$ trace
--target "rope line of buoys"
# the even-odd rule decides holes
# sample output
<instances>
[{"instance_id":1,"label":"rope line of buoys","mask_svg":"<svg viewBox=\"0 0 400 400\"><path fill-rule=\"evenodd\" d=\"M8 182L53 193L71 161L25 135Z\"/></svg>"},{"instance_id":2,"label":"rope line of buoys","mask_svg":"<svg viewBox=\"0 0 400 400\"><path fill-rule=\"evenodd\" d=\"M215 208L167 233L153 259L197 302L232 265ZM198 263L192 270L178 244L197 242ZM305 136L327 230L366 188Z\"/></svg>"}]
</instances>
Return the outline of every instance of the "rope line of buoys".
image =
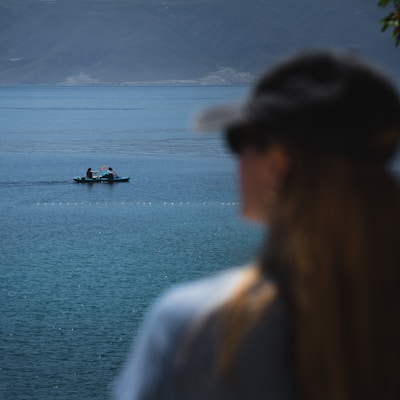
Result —
<instances>
[{"instance_id":1,"label":"rope line of buoys","mask_svg":"<svg viewBox=\"0 0 400 400\"><path fill-rule=\"evenodd\" d=\"M132 202L37 202L36 205L39 206L188 206L205 205L209 205L216 206L214 205L225 206L237 206L241 204L240 202L205 202L207 201L199 202L188 202L170 201L158 202L134 201Z\"/></svg>"}]
</instances>

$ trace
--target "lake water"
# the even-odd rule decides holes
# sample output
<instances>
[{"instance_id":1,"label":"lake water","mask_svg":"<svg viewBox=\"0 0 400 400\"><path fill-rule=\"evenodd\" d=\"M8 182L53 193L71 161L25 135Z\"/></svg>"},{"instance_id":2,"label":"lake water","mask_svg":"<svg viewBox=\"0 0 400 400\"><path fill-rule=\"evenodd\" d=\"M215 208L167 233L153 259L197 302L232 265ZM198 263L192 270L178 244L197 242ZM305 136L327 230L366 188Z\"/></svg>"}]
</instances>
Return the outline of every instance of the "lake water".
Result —
<instances>
[{"instance_id":1,"label":"lake water","mask_svg":"<svg viewBox=\"0 0 400 400\"><path fill-rule=\"evenodd\" d=\"M5 400L56 399L109 399L110 386L123 363L147 308L163 290L173 284L193 279L251 260L263 237L260 228L244 222L239 215L240 204L235 176L236 163L226 151L219 135L201 137L189 130L194 111L206 105L242 98L249 89L244 87L0 87L0 284L0 398ZM72 182L74 176L84 175L87 168L99 169L103 165L112 166L120 175L132 177L130 183L84 185Z\"/></svg>"}]
</instances>

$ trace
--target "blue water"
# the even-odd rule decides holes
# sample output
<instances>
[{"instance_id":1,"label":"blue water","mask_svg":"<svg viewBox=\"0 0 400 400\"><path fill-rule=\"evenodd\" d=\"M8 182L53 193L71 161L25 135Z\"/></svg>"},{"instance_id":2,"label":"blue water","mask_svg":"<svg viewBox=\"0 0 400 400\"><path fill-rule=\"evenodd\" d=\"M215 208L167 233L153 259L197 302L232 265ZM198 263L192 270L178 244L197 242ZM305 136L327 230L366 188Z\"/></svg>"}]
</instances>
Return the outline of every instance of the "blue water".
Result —
<instances>
[{"instance_id":1,"label":"blue water","mask_svg":"<svg viewBox=\"0 0 400 400\"><path fill-rule=\"evenodd\" d=\"M227 152L219 135L201 137L189 130L193 115L201 106L242 98L249 88L243 87L1 87L0 93L0 399L20 400L39 399L109 399L110 386L125 359L146 309L163 290L176 283L194 279L251 260L262 239L261 229L240 219L238 189L235 175L236 163ZM88 166L97 169L106 164L122 175L131 177L130 183L83 185L74 183L72 177L84 174Z\"/></svg>"}]
</instances>

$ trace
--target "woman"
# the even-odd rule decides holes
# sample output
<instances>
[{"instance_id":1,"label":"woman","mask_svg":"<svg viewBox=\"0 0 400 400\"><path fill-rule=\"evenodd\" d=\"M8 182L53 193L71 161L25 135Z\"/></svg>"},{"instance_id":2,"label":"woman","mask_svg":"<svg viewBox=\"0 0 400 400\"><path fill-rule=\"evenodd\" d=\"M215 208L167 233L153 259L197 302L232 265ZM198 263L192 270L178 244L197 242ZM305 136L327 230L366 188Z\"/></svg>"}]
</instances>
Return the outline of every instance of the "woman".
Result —
<instances>
[{"instance_id":1,"label":"woman","mask_svg":"<svg viewBox=\"0 0 400 400\"><path fill-rule=\"evenodd\" d=\"M117 399L304 399L311 400L400 399L400 385L398 364L400 357L399 299L400 269L400 186L386 167L397 149L400 132L400 100L394 87L384 75L357 58L339 53L313 52L298 55L280 64L261 78L247 102L240 106L224 106L204 113L199 120L201 129L223 129L231 149L239 157L243 202L243 215L266 223L269 232L264 249L254 265L232 270L208 279L174 288L154 306L117 386Z\"/></svg>"},{"instance_id":2,"label":"woman","mask_svg":"<svg viewBox=\"0 0 400 400\"><path fill-rule=\"evenodd\" d=\"M93 175L97 173L100 171L94 171L89 167L86 172L86 178L89 179L93 179L97 177Z\"/></svg>"}]
</instances>

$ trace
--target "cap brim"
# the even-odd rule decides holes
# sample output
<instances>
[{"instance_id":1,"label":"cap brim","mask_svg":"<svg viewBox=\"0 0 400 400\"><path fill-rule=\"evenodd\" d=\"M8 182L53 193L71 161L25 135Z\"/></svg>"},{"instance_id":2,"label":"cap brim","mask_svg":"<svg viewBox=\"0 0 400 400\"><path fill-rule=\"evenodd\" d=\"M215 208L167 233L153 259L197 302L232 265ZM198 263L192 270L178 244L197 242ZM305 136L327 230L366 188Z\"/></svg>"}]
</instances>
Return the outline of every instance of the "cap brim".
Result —
<instances>
[{"instance_id":1,"label":"cap brim","mask_svg":"<svg viewBox=\"0 0 400 400\"><path fill-rule=\"evenodd\" d=\"M231 103L212 107L204 110L197 114L194 121L194 130L201 132L210 132L223 131L227 128L244 122L246 120L245 103Z\"/></svg>"}]
</instances>

